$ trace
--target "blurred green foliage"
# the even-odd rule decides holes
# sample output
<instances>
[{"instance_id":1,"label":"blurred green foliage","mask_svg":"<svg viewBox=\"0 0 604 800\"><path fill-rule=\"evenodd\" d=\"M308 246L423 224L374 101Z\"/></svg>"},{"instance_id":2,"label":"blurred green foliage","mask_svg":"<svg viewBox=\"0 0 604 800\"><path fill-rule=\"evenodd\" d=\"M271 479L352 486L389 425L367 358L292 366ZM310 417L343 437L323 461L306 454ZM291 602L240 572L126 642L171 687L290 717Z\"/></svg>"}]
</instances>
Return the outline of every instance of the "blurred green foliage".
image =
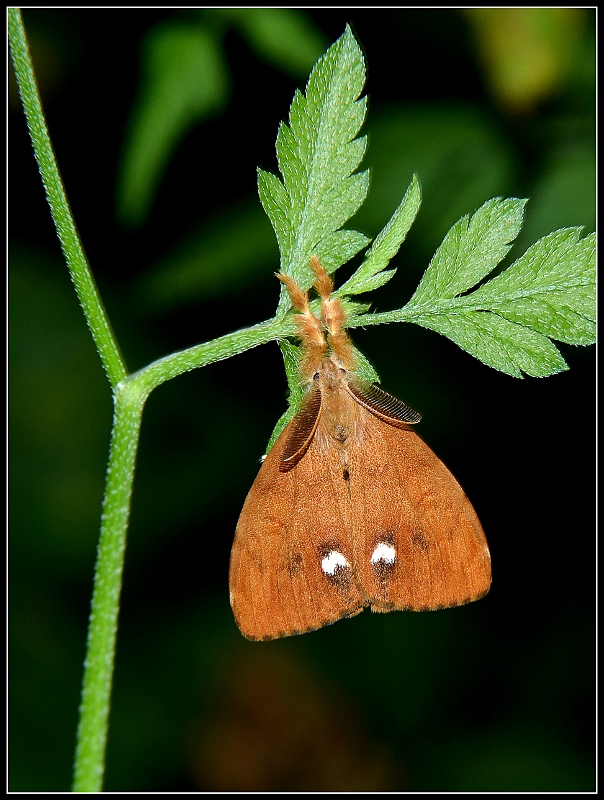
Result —
<instances>
[{"instance_id":1,"label":"blurred green foliage","mask_svg":"<svg viewBox=\"0 0 604 800\"><path fill-rule=\"evenodd\" d=\"M228 605L228 556L237 517L274 423L286 406L279 349L263 348L161 386L145 410L126 561L107 767L106 791L344 790L443 791L592 791L594 787L593 718L593 574L590 543L593 526L593 351L565 347L569 372L543 380L514 381L479 364L442 337L414 326L383 326L354 334L388 389L423 412L422 434L458 476L481 516L493 554L494 588L481 603L436 614L363 615L306 636L257 645L241 639ZM493 37L461 12L442 10L318 10L270 20L271 9L224 10L224 16L171 10L24 10L51 133L74 213L118 339L131 370L173 350L267 318L276 308L278 250L255 193L257 165L274 171L274 139L295 88L320 51L351 22L368 61L371 189L353 226L374 237L396 206L415 171L423 184L423 207L397 259L397 276L376 293L376 310L396 309L409 299L450 224L495 195L529 197L526 225L509 259L558 226L595 225L594 12L577 8L571 35L558 25L564 62L522 105L504 102L485 63ZM69 790L83 655L111 416L110 394L59 253L18 103L11 102L10 394L10 790ZM140 166L140 228L127 230L114 219L115 182L144 89L137 58L161 31L191 31L202 23L220 45L224 89L219 103L187 106L164 143L151 178L149 165ZM532 63L534 38L517 40L514 59ZM581 409L580 429L567 425L568 408ZM177 105L167 90L165 114Z\"/></svg>"},{"instance_id":2,"label":"blurred green foliage","mask_svg":"<svg viewBox=\"0 0 604 800\"><path fill-rule=\"evenodd\" d=\"M129 135L125 141L122 159L122 172L118 187L118 215L125 225L140 225L147 217L159 183L170 159L183 137L195 124L220 111L230 96L228 70L223 50L223 38L232 26L237 27L259 56L299 79L305 78L316 60L325 49L326 42L318 29L310 24L302 13L294 9L202 9L195 18L159 23L145 34L141 55L141 85L130 122Z\"/></svg>"}]
</instances>

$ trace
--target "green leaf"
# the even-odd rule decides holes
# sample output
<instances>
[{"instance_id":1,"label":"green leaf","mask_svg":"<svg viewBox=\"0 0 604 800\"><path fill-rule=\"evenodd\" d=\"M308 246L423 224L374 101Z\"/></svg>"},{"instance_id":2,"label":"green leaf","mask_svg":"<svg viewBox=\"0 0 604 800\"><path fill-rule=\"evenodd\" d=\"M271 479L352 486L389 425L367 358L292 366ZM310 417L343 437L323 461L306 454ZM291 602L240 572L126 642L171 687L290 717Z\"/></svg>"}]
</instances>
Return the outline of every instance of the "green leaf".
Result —
<instances>
[{"instance_id":1,"label":"green leaf","mask_svg":"<svg viewBox=\"0 0 604 800\"><path fill-rule=\"evenodd\" d=\"M580 241L580 229L562 230L545 237L505 271L476 289L506 256L522 228L526 199L496 197L452 226L433 258L409 304L398 311L369 314L367 305L352 303L348 297L378 288L390 280L396 270L386 268L404 240L421 204L420 184L415 174L404 198L350 279L334 293L342 299L347 315L347 328L396 321L410 321L444 334L485 363L514 377L551 375L568 367L551 339L574 344L589 344L595 338L595 240L591 235ZM295 279L303 289L310 287L314 277L307 263L315 252L331 273L369 243L364 235L341 228L358 209L367 194L367 173L354 173L364 157L366 138L356 138L365 117L365 101L358 99L364 84L364 61L349 28L317 63L308 82L305 95L296 92L290 110L289 125L283 123L278 132L276 151L282 179L259 169L258 180L260 198L277 235L281 256L281 269ZM275 319L281 320L289 308L289 298L283 290ZM319 301L313 300L310 308L319 315ZM373 369L360 357L361 368ZM296 370L290 380L297 382Z\"/></svg>"},{"instance_id":2,"label":"green leaf","mask_svg":"<svg viewBox=\"0 0 604 800\"><path fill-rule=\"evenodd\" d=\"M358 294L368 292L381 287L391 279L396 272L396 269L381 271L377 275L369 276L362 280L358 280L351 286L348 280L344 285L333 294L340 297L344 293L349 294Z\"/></svg>"},{"instance_id":3,"label":"green leaf","mask_svg":"<svg viewBox=\"0 0 604 800\"><path fill-rule=\"evenodd\" d=\"M451 228L433 258L410 302L416 306L447 298L452 298L472 287L494 269L509 251L522 226L524 207L527 201L515 198L507 199L495 198L488 201L471 216L467 214Z\"/></svg>"},{"instance_id":4,"label":"green leaf","mask_svg":"<svg viewBox=\"0 0 604 800\"><path fill-rule=\"evenodd\" d=\"M568 228L554 232L544 237L532 246L506 270L479 288L472 296L472 303L481 305L513 322L529 327L551 338L576 345L586 345L595 342L595 233L580 239L581 228Z\"/></svg>"},{"instance_id":5,"label":"green leaf","mask_svg":"<svg viewBox=\"0 0 604 800\"><path fill-rule=\"evenodd\" d=\"M354 230L341 229L325 236L315 247L314 254L317 255L321 263L330 274L340 266L348 261L369 244L370 239L363 234Z\"/></svg>"},{"instance_id":6,"label":"green leaf","mask_svg":"<svg viewBox=\"0 0 604 800\"><path fill-rule=\"evenodd\" d=\"M277 236L281 255L281 270L295 278L303 288L308 288L314 279L308 263L312 254L327 257L328 268L333 271L367 243L366 238L356 232L339 231L365 200L370 177L367 171L354 174L365 153L366 137L356 138L365 117L366 98L358 99L365 83L365 66L361 51L348 26L345 32L316 64L307 83L306 95L296 91L290 110L289 125L281 123L276 144L278 162L283 181L262 170L258 171L259 195ZM290 306L287 292L282 292L277 317L282 317Z\"/></svg>"},{"instance_id":7,"label":"green leaf","mask_svg":"<svg viewBox=\"0 0 604 800\"><path fill-rule=\"evenodd\" d=\"M365 314L349 321L349 327L395 321L413 322L443 334L487 365L516 377L526 374L540 378L567 369L566 363L550 339L578 345L586 345L595 342L595 233L580 239L581 228L567 228L548 234L532 246L508 268L472 292L467 291L494 269L509 250L510 243L520 230L524 201L515 199L503 200L497 198L487 202L471 217L466 216L452 227L433 259L410 303L401 310L380 314Z\"/></svg>"},{"instance_id":8,"label":"green leaf","mask_svg":"<svg viewBox=\"0 0 604 800\"><path fill-rule=\"evenodd\" d=\"M383 271L391 259L398 251L417 215L421 202L421 189L418 178L415 174L401 203L385 227L376 238L372 246L367 253L362 264L349 280L334 293L339 296L357 294L373 290L385 284L394 274L396 270Z\"/></svg>"}]
</instances>

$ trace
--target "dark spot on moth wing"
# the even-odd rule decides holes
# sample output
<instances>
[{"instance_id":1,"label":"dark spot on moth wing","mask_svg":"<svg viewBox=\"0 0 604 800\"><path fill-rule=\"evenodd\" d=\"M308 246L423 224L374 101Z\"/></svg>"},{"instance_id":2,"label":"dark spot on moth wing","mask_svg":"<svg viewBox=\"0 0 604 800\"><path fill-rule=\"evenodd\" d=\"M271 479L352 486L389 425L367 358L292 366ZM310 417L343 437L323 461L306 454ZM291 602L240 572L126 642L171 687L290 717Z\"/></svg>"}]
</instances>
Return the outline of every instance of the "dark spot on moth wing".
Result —
<instances>
[{"instance_id":1,"label":"dark spot on moth wing","mask_svg":"<svg viewBox=\"0 0 604 800\"><path fill-rule=\"evenodd\" d=\"M395 425L406 424L414 424L420 421L422 415L392 395L382 389L376 384L372 384L357 377L348 375L347 389L353 398L372 413L385 421Z\"/></svg>"},{"instance_id":2,"label":"dark spot on moth wing","mask_svg":"<svg viewBox=\"0 0 604 800\"><path fill-rule=\"evenodd\" d=\"M381 543L385 543L389 545L394 547L395 539L393 530L387 530L385 531L381 531L374 535L375 545Z\"/></svg>"},{"instance_id":3,"label":"dark spot on moth wing","mask_svg":"<svg viewBox=\"0 0 604 800\"><path fill-rule=\"evenodd\" d=\"M335 572L331 575L327 575L328 580L335 586L345 594L349 593L351 585L351 574L349 569L336 568Z\"/></svg>"},{"instance_id":4,"label":"dark spot on moth wing","mask_svg":"<svg viewBox=\"0 0 604 800\"><path fill-rule=\"evenodd\" d=\"M411 534L411 542L413 546L425 552L428 550L430 545L424 536L421 530L414 529Z\"/></svg>"},{"instance_id":5,"label":"dark spot on moth wing","mask_svg":"<svg viewBox=\"0 0 604 800\"><path fill-rule=\"evenodd\" d=\"M298 573L303 569L303 559L301 553L295 553L292 557L288 565L288 572L292 577Z\"/></svg>"},{"instance_id":6,"label":"dark spot on moth wing","mask_svg":"<svg viewBox=\"0 0 604 800\"><path fill-rule=\"evenodd\" d=\"M372 566L377 580L381 585L385 585L389 581L394 569L394 563L383 560L380 560L373 563Z\"/></svg>"},{"instance_id":7,"label":"dark spot on moth wing","mask_svg":"<svg viewBox=\"0 0 604 800\"><path fill-rule=\"evenodd\" d=\"M321 391L318 385L313 384L304 399L300 409L290 424L288 437L280 458L280 471L288 471L298 463L308 448L316 430L321 410Z\"/></svg>"},{"instance_id":8,"label":"dark spot on moth wing","mask_svg":"<svg viewBox=\"0 0 604 800\"><path fill-rule=\"evenodd\" d=\"M342 474L342 476L345 481L349 481L350 479L350 473L348 469L346 468L344 468Z\"/></svg>"}]
</instances>

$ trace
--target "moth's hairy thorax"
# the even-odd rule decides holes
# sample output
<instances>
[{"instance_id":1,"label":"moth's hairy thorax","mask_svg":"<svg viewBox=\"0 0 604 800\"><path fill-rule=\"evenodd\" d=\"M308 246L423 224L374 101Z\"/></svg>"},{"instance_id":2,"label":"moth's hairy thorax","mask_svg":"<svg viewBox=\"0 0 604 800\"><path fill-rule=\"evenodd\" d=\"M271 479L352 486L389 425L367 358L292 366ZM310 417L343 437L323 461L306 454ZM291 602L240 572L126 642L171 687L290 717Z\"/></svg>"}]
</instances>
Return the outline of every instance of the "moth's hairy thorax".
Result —
<instances>
[{"instance_id":1,"label":"moth's hairy thorax","mask_svg":"<svg viewBox=\"0 0 604 800\"><path fill-rule=\"evenodd\" d=\"M328 444L336 446L342 457L346 454L351 437L358 431L359 414L360 410L358 405L350 395L347 390L348 375L347 371L338 366L332 358L327 357L321 362L317 375L322 397L322 407L320 427L321 433L329 439Z\"/></svg>"}]
</instances>

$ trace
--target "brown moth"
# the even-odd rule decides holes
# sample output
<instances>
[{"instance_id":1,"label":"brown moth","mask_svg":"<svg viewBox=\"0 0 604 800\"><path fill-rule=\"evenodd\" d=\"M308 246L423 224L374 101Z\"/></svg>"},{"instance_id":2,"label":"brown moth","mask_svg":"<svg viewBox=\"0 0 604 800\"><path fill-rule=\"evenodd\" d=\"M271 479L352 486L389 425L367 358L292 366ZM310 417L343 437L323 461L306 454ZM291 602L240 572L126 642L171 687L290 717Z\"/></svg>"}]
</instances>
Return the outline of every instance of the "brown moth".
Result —
<instances>
[{"instance_id":1,"label":"brown moth","mask_svg":"<svg viewBox=\"0 0 604 800\"><path fill-rule=\"evenodd\" d=\"M489 591L491 580L490 556L483 529L471 504L457 480L412 428L421 415L377 386L355 377L354 349L344 329L345 313L340 300L331 297L333 283L315 256L310 263L317 277L314 286L322 300L321 321L311 313L308 297L289 276L277 275L289 290L302 344L301 377L309 385L300 410L271 448L246 499L237 525L230 563L231 605L239 628L247 639L266 640L307 632L361 612L366 606L379 613L394 610L427 611L462 605L481 598Z\"/></svg>"}]
</instances>

